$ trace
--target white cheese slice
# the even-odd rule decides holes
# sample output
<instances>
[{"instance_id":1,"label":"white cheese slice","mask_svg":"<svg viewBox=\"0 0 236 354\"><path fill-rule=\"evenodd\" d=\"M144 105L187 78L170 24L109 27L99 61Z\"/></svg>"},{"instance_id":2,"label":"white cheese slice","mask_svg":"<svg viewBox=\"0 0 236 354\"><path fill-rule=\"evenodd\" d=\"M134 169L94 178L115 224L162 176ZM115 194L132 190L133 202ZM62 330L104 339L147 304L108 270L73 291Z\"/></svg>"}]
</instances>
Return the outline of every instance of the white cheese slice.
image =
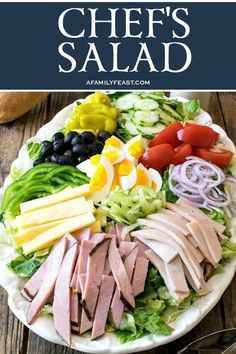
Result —
<instances>
[{"instance_id":1,"label":"white cheese slice","mask_svg":"<svg viewBox=\"0 0 236 354\"><path fill-rule=\"evenodd\" d=\"M40 234L31 241L27 242L22 245L24 254L28 254L35 251L51 246L55 241L62 237L67 233L70 233L76 230L78 230L91 225L95 220L93 213L88 213L78 216L74 217Z\"/></svg>"},{"instance_id":2,"label":"white cheese slice","mask_svg":"<svg viewBox=\"0 0 236 354\"><path fill-rule=\"evenodd\" d=\"M72 188L73 187L68 187L62 191L49 196L47 196L29 201L20 204L20 210L22 214L25 213L31 212L31 211L45 207L59 203L79 197L89 195L90 191L90 187L88 183L84 185L80 186Z\"/></svg>"},{"instance_id":3,"label":"white cheese slice","mask_svg":"<svg viewBox=\"0 0 236 354\"><path fill-rule=\"evenodd\" d=\"M86 201L83 196L82 197L67 201L62 203L49 206L41 209L26 213L16 217L16 222L14 223L22 228L43 224L54 221L71 217L83 214L90 212L94 212L95 209L92 201Z\"/></svg>"}]
</instances>

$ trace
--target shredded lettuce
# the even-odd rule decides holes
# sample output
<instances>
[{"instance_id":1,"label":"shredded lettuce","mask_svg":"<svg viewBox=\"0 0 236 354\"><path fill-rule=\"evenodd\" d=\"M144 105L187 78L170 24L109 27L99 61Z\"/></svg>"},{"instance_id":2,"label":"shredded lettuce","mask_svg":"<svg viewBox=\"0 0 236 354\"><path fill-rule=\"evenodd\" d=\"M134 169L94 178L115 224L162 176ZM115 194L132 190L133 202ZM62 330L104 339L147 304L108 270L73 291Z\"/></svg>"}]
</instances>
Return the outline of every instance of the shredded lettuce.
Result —
<instances>
[{"instance_id":1,"label":"shredded lettuce","mask_svg":"<svg viewBox=\"0 0 236 354\"><path fill-rule=\"evenodd\" d=\"M49 249L45 250L40 256L35 253L31 253L28 255L24 255L23 252L22 248L18 248L20 249L17 249L18 254L11 262L7 264L8 268L14 273L21 278L30 278L37 270L46 259L48 255L49 251Z\"/></svg>"},{"instance_id":2,"label":"shredded lettuce","mask_svg":"<svg viewBox=\"0 0 236 354\"><path fill-rule=\"evenodd\" d=\"M169 185L169 181L168 183L169 177L169 169L166 169L164 173L162 179L162 187L161 189L162 191L165 195L166 202L172 203L176 203L176 202L179 198L170 190Z\"/></svg>"},{"instance_id":3,"label":"shredded lettuce","mask_svg":"<svg viewBox=\"0 0 236 354\"><path fill-rule=\"evenodd\" d=\"M157 193L152 189L148 187L144 186L137 186L130 191L123 191L119 189L114 190L109 194L107 198L102 201L100 207L106 214L110 218L115 221L119 223L124 223L129 225L135 223L138 218L143 218L150 214L155 212L161 208L164 203L164 198L161 192Z\"/></svg>"},{"instance_id":4,"label":"shredded lettuce","mask_svg":"<svg viewBox=\"0 0 236 354\"><path fill-rule=\"evenodd\" d=\"M236 257L236 243L228 242L226 244L222 246L222 260L225 261L230 260Z\"/></svg>"},{"instance_id":5,"label":"shredded lettuce","mask_svg":"<svg viewBox=\"0 0 236 354\"><path fill-rule=\"evenodd\" d=\"M215 221L219 223L224 225L226 228L224 235L230 238L232 236L230 230L230 221L226 213L225 213L223 208L222 207L222 212L219 212L215 210L211 209L212 210L206 209L202 209L204 213L210 217Z\"/></svg>"},{"instance_id":6,"label":"shredded lettuce","mask_svg":"<svg viewBox=\"0 0 236 354\"><path fill-rule=\"evenodd\" d=\"M40 312L40 315L53 315L53 306L49 304L48 304L44 305L44 306Z\"/></svg>"},{"instance_id":7,"label":"shredded lettuce","mask_svg":"<svg viewBox=\"0 0 236 354\"><path fill-rule=\"evenodd\" d=\"M42 147L43 146L39 143L31 142L27 143L26 142L26 146L29 157L31 160L35 160L35 159L39 158Z\"/></svg>"},{"instance_id":8,"label":"shredded lettuce","mask_svg":"<svg viewBox=\"0 0 236 354\"><path fill-rule=\"evenodd\" d=\"M190 100L187 102L178 102L177 105L176 109L177 113L181 115L183 118L183 120L192 120L200 111L200 101L197 99L192 99L194 100Z\"/></svg>"}]
</instances>

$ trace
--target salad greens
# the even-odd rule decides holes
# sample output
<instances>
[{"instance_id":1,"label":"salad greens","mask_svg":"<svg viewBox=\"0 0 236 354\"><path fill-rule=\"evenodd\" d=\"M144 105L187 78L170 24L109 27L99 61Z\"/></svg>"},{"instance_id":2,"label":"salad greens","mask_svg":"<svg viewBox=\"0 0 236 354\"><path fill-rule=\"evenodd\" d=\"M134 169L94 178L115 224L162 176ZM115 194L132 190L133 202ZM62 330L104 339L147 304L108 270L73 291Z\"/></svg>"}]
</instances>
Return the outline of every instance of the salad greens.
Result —
<instances>
[{"instance_id":1,"label":"salad greens","mask_svg":"<svg viewBox=\"0 0 236 354\"><path fill-rule=\"evenodd\" d=\"M119 329L115 330L115 334L118 336L119 340L123 343L140 338L142 335L153 333L167 335L171 334L173 330L169 324L172 322L193 303L197 296L192 290L189 296L181 302L176 301L170 294L164 285L163 281L156 268L152 267L149 270L146 281L144 293L140 295L136 298L136 309L132 312L125 312L122 319ZM108 330L112 330L112 324L110 323Z\"/></svg>"},{"instance_id":2,"label":"salad greens","mask_svg":"<svg viewBox=\"0 0 236 354\"><path fill-rule=\"evenodd\" d=\"M236 258L236 243L228 242L226 244L222 246L222 260L225 261L233 259L235 256Z\"/></svg>"},{"instance_id":3,"label":"salad greens","mask_svg":"<svg viewBox=\"0 0 236 354\"><path fill-rule=\"evenodd\" d=\"M148 187L139 185L135 187L129 191L123 191L119 189L116 189L109 194L108 197L103 199L100 205L100 207L106 214L109 218L119 223L134 224L138 218L146 217L148 215L155 212L161 208L164 202L164 198L161 192L157 193L152 189Z\"/></svg>"},{"instance_id":4,"label":"salad greens","mask_svg":"<svg viewBox=\"0 0 236 354\"><path fill-rule=\"evenodd\" d=\"M161 190L164 194L165 196L166 202L173 203L175 203L179 198L170 190L169 183L169 169L168 169L166 170L165 170L163 175L162 178L162 185Z\"/></svg>"},{"instance_id":5,"label":"salad greens","mask_svg":"<svg viewBox=\"0 0 236 354\"><path fill-rule=\"evenodd\" d=\"M200 104L199 100L191 100L187 102L180 102L174 99L170 99L166 97L164 92L145 92L127 93L121 92L123 93L115 93L110 96L115 107L119 110L120 114L118 121L118 126L115 134L125 142L137 135L141 134L144 138L151 139L168 125L176 121L180 121L193 120L200 110Z\"/></svg>"},{"instance_id":6,"label":"salad greens","mask_svg":"<svg viewBox=\"0 0 236 354\"><path fill-rule=\"evenodd\" d=\"M40 253L36 252L28 254L29 255L24 255L23 252L22 248L18 248L20 249L17 249L18 255L7 265L10 270L14 273L21 278L30 278L37 270L46 259L50 251L49 249L45 249L44 252L40 251Z\"/></svg>"},{"instance_id":7,"label":"salad greens","mask_svg":"<svg viewBox=\"0 0 236 354\"><path fill-rule=\"evenodd\" d=\"M26 143L26 146L29 157L32 160L34 160L40 157L40 153L42 148L42 144L40 143L33 142L30 142Z\"/></svg>"}]
</instances>

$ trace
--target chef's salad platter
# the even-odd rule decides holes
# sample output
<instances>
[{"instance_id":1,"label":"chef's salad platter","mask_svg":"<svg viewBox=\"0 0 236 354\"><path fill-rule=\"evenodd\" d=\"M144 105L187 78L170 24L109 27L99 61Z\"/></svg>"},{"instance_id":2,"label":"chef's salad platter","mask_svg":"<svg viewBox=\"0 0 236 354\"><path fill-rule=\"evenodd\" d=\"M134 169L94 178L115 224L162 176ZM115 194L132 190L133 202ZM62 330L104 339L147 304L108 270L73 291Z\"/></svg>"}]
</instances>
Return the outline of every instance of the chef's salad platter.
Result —
<instances>
[{"instance_id":1,"label":"chef's salad platter","mask_svg":"<svg viewBox=\"0 0 236 354\"><path fill-rule=\"evenodd\" d=\"M164 92L96 92L66 107L61 111L22 147L0 192L1 217L0 230L0 284L8 293L8 304L13 313L30 329L47 340L88 353L128 353L145 350L171 342L191 330L216 304L231 281L235 271L236 262L235 215L236 190L235 167L235 147L222 128L212 122L211 116L200 108L200 101L166 97Z\"/></svg>"}]
</instances>

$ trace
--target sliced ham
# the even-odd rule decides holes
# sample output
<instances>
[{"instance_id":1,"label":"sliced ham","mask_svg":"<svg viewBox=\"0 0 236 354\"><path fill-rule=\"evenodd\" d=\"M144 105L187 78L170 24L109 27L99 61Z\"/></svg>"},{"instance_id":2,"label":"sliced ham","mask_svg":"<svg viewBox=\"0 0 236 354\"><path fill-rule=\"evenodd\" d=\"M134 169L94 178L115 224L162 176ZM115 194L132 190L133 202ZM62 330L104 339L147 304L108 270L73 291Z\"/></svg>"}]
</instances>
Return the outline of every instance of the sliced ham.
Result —
<instances>
[{"instance_id":1,"label":"sliced ham","mask_svg":"<svg viewBox=\"0 0 236 354\"><path fill-rule=\"evenodd\" d=\"M116 224L115 227L116 241L118 246L119 246L122 240L121 235L123 229L123 225L121 224Z\"/></svg>"},{"instance_id":2,"label":"sliced ham","mask_svg":"<svg viewBox=\"0 0 236 354\"><path fill-rule=\"evenodd\" d=\"M148 266L149 262L146 258L142 257L137 257L135 268L133 276L132 283L133 292L135 297L140 294L144 291L145 283L147 275L148 270Z\"/></svg>"},{"instance_id":3,"label":"sliced ham","mask_svg":"<svg viewBox=\"0 0 236 354\"><path fill-rule=\"evenodd\" d=\"M104 275L110 275L111 273L111 269L110 264L108 258L106 258L104 269Z\"/></svg>"},{"instance_id":4,"label":"sliced ham","mask_svg":"<svg viewBox=\"0 0 236 354\"><path fill-rule=\"evenodd\" d=\"M94 339L104 334L105 330L105 327L112 296L115 283L113 276L103 275L102 278L101 286L98 299L92 330L92 334L91 339Z\"/></svg>"},{"instance_id":5,"label":"sliced ham","mask_svg":"<svg viewBox=\"0 0 236 354\"><path fill-rule=\"evenodd\" d=\"M91 235L91 230L88 226L88 228L86 228L76 231L73 233L75 237L79 243L80 245L83 240L89 240Z\"/></svg>"},{"instance_id":6,"label":"sliced ham","mask_svg":"<svg viewBox=\"0 0 236 354\"><path fill-rule=\"evenodd\" d=\"M121 241L119 245L119 252L122 259L123 259L135 248L136 244L134 242L126 241Z\"/></svg>"},{"instance_id":7,"label":"sliced ham","mask_svg":"<svg viewBox=\"0 0 236 354\"><path fill-rule=\"evenodd\" d=\"M182 234L186 236L189 232L186 226L186 221L178 215L175 214L171 215L166 214L162 213L156 213L148 216L148 218L156 221L161 222L164 224L171 226L175 229L182 233Z\"/></svg>"},{"instance_id":8,"label":"sliced ham","mask_svg":"<svg viewBox=\"0 0 236 354\"><path fill-rule=\"evenodd\" d=\"M79 301L79 297L78 293L72 292L70 294L70 314L71 328L71 332L78 335L79 333L80 320L81 312Z\"/></svg>"},{"instance_id":9,"label":"sliced ham","mask_svg":"<svg viewBox=\"0 0 236 354\"><path fill-rule=\"evenodd\" d=\"M147 246L142 242L138 239L137 239L136 243L138 246L138 257L141 258L146 258L145 251L149 249L149 247Z\"/></svg>"},{"instance_id":10,"label":"sliced ham","mask_svg":"<svg viewBox=\"0 0 236 354\"><path fill-rule=\"evenodd\" d=\"M167 234L159 230L153 229L147 229L143 230L139 230L132 233L132 235L136 237L139 236L155 240L162 242L164 242L172 247L177 251L180 256L182 260L186 265L190 272L194 280L195 284L197 288L200 288L201 284L200 279L201 279L203 275L199 278L195 271L195 270L192 265L191 259L191 255L184 249L182 249L182 248L177 241L177 239L173 238Z\"/></svg>"},{"instance_id":11,"label":"sliced ham","mask_svg":"<svg viewBox=\"0 0 236 354\"><path fill-rule=\"evenodd\" d=\"M72 277L70 285L71 288L76 289L76 283L78 276L79 262L79 258L80 246L78 246L78 253L75 267ZM81 289L77 289L79 290ZM78 292L80 291L76 291Z\"/></svg>"},{"instance_id":12,"label":"sliced ham","mask_svg":"<svg viewBox=\"0 0 236 354\"><path fill-rule=\"evenodd\" d=\"M84 309L82 309L81 316L80 330L80 334L82 334L86 332L92 328L92 323L93 323L88 317ZM84 291L86 279L86 274L81 274L80 277L80 285L82 296Z\"/></svg>"},{"instance_id":13,"label":"sliced ham","mask_svg":"<svg viewBox=\"0 0 236 354\"><path fill-rule=\"evenodd\" d=\"M98 243L100 242L105 238L106 234L104 233L94 233L90 236L90 240L95 242Z\"/></svg>"},{"instance_id":14,"label":"sliced ham","mask_svg":"<svg viewBox=\"0 0 236 354\"><path fill-rule=\"evenodd\" d=\"M82 240L81 245L80 251L78 259L78 267L76 285L76 291L79 292L80 292L80 274L86 274L87 269L87 265L89 254L96 245L96 243L92 241L84 240Z\"/></svg>"},{"instance_id":15,"label":"sliced ham","mask_svg":"<svg viewBox=\"0 0 236 354\"><path fill-rule=\"evenodd\" d=\"M53 250L50 255L50 260L48 261L47 272L46 272L40 287L36 295L33 299L29 307L27 314L27 323L32 324L40 311L47 302L54 288L58 274L60 270L61 266L67 247L68 242L67 238L63 238L57 246Z\"/></svg>"},{"instance_id":16,"label":"sliced ham","mask_svg":"<svg viewBox=\"0 0 236 354\"><path fill-rule=\"evenodd\" d=\"M196 273L196 274L200 279L202 276L202 270L197 260L198 259L198 255L196 254L196 250L188 241L185 236L184 236L180 233L176 231L173 231L172 228L168 227L160 222L156 222L151 220L143 219L138 219L137 222L142 225L146 225L146 226L163 232L169 236L178 243L185 253L189 258L189 262L193 265L192 266Z\"/></svg>"},{"instance_id":17,"label":"sliced ham","mask_svg":"<svg viewBox=\"0 0 236 354\"><path fill-rule=\"evenodd\" d=\"M105 264L105 260L107 255L109 245L111 240L110 238L106 238L95 246L89 255L87 267L87 273L85 287L82 298L82 305L87 314L87 315L90 320L93 319L96 304L103 273Z\"/></svg>"},{"instance_id":18,"label":"sliced ham","mask_svg":"<svg viewBox=\"0 0 236 354\"><path fill-rule=\"evenodd\" d=\"M145 253L147 257L150 261L158 270L163 279L165 284L169 291L172 296L176 298L181 300L186 297L188 296L189 292L178 292L173 289L166 272L165 265L164 261L153 251L151 250L149 250L145 252Z\"/></svg>"},{"instance_id":19,"label":"sliced ham","mask_svg":"<svg viewBox=\"0 0 236 354\"><path fill-rule=\"evenodd\" d=\"M157 240L152 240L138 236L135 236L141 241L144 243L162 258L162 260L168 263L175 258L178 254L178 253L174 248L163 242L155 241ZM145 228L143 231L145 232Z\"/></svg>"},{"instance_id":20,"label":"sliced ham","mask_svg":"<svg viewBox=\"0 0 236 354\"><path fill-rule=\"evenodd\" d=\"M69 233L64 236L68 241L68 249L75 245L76 243L77 245L77 239L70 234Z\"/></svg>"},{"instance_id":21,"label":"sliced ham","mask_svg":"<svg viewBox=\"0 0 236 354\"><path fill-rule=\"evenodd\" d=\"M124 304L121 298L119 288L118 290L118 286L116 289L112 300L111 309L112 318L115 326L118 328L120 324L122 317L124 309ZM136 247L132 249L128 255L126 257L124 261L124 265L129 281L131 282L132 277L135 264L138 252L138 246L136 246Z\"/></svg>"},{"instance_id":22,"label":"sliced ham","mask_svg":"<svg viewBox=\"0 0 236 354\"><path fill-rule=\"evenodd\" d=\"M78 253L78 244L76 244L70 248L65 255L56 281L54 293L53 309L54 321L54 325L57 332L69 346L71 342L71 324L70 313L71 309L70 298L70 284L76 260Z\"/></svg>"},{"instance_id":23,"label":"sliced ham","mask_svg":"<svg viewBox=\"0 0 236 354\"><path fill-rule=\"evenodd\" d=\"M128 276L121 258L114 238L112 238L110 244L108 253L108 257L112 272L113 275L118 289L123 302L125 303L125 305L132 309L136 308L135 307L135 304L133 292L131 284L129 280Z\"/></svg>"}]
</instances>

